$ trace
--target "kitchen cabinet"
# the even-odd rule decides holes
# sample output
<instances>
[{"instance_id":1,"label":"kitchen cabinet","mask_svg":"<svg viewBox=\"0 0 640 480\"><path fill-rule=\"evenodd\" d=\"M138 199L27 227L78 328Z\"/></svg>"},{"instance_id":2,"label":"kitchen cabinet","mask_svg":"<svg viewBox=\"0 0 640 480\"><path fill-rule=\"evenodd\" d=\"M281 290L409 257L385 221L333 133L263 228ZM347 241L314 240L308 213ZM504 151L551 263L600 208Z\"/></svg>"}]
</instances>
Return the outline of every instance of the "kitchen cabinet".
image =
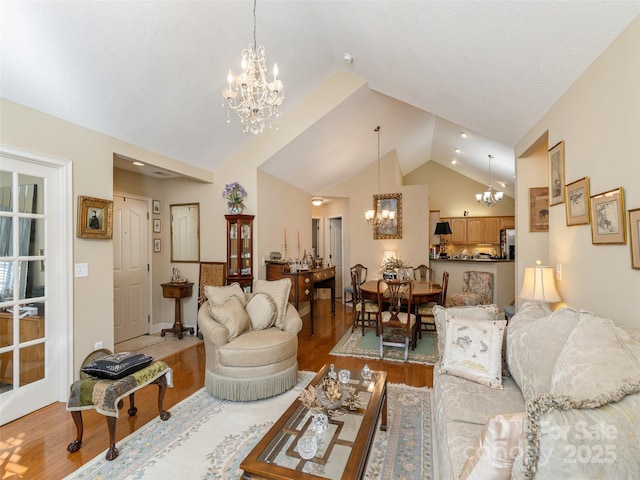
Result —
<instances>
[{"instance_id":1,"label":"kitchen cabinet","mask_svg":"<svg viewBox=\"0 0 640 480\"><path fill-rule=\"evenodd\" d=\"M250 292L253 284L253 237L252 233L254 215L225 215L227 223L227 284L239 283L245 292Z\"/></svg>"},{"instance_id":2,"label":"kitchen cabinet","mask_svg":"<svg viewBox=\"0 0 640 480\"><path fill-rule=\"evenodd\" d=\"M498 217L469 217L467 220L467 243L472 244L499 244L499 235L500 225Z\"/></svg>"},{"instance_id":3,"label":"kitchen cabinet","mask_svg":"<svg viewBox=\"0 0 640 480\"><path fill-rule=\"evenodd\" d=\"M463 244L467 243L467 235L468 229L467 218L448 218L452 232L451 239L451 244Z\"/></svg>"},{"instance_id":4,"label":"kitchen cabinet","mask_svg":"<svg viewBox=\"0 0 640 480\"><path fill-rule=\"evenodd\" d=\"M505 229L514 229L515 227L515 217L513 216L508 216L506 217L499 217L500 221L500 230Z\"/></svg>"}]
</instances>

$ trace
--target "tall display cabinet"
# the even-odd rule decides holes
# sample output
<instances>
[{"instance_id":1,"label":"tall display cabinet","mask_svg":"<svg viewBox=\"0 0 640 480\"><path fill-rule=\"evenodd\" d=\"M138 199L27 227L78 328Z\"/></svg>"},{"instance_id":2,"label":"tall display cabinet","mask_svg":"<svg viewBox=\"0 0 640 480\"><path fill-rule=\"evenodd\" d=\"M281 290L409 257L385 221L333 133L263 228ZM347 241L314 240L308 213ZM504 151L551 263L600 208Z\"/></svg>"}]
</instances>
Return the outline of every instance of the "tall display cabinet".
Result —
<instances>
[{"instance_id":1,"label":"tall display cabinet","mask_svg":"<svg viewBox=\"0 0 640 480\"><path fill-rule=\"evenodd\" d=\"M225 215L227 226L226 232L227 238L227 284L239 283L245 292L250 292L253 284L253 225L254 215L245 215L237 214L235 215Z\"/></svg>"}]
</instances>

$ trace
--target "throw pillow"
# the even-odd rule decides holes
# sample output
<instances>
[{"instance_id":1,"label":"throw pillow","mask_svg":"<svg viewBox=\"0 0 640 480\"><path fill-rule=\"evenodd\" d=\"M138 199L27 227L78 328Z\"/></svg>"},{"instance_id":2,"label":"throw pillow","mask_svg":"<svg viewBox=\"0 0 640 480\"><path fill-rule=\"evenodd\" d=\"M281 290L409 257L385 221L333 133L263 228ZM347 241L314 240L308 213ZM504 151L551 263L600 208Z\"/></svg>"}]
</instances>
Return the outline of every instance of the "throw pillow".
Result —
<instances>
[{"instance_id":1,"label":"throw pillow","mask_svg":"<svg viewBox=\"0 0 640 480\"><path fill-rule=\"evenodd\" d=\"M219 323L225 326L228 331L228 341L230 342L236 338L237 336L250 329L251 325L249 317L245 310L243 305L239 298L235 296L231 296L223 305L210 305L209 310L212 317Z\"/></svg>"},{"instance_id":2,"label":"throw pillow","mask_svg":"<svg viewBox=\"0 0 640 480\"><path fill-rule=\"evenodd\" d=\"M512 467L519 450L519 441L523 428L524 412L504 415L495 415L489 418L482 431L462 470L460 480L511 480Z\"/></svg>"},{"instance_id":3,"label":"throw pillow","mask_svg":"<svg viewBox=\"0 0 640 480\"><path fill-rule=\"evenodd\" d=\"M440 362L444 353L446 330L446 322L447 318L462 318L484 320L496 320L499 308L494 304L490 305L486 305L463 307L453 307L447 308L440 306L433 307L434 320L436 327L438 343L438 351Z\"/></svg>"},{"instance_id":4,"label":"throw pillow","mask_svg":"<svg viewBox=\"0 0 640 480\"><path fill-rule=\"evenodd\" d=\"M207 285L204 290L209 303L209 305L223 305L230 297L235 296L240 300L243 306L246 304L246 296L240 285L237 283L233 283L224 287Z\"/></svg>"},{"instance_id":5,"label":"throw pillow","mask_svg":"<svg viewBox=\"0 0 640 480\"><path fill-rule=\"evenodd\" d=\"M122 378L144 368L153 362L154 358L146 354L125 352L108 355L92 361L80 369L85 373L98 378L114 380Z\"/></svg>"},{"instance_id":6,"label":"throw pillow","mask_svg":"<svg viewBox=\"0 0 640 480\"><path fill-rule=\"evenodd\" d=\"M440 366L440 372L458 376L494 388L502 388L502 341L506 320L490 320L458 319L447 319L446 328L446 340L443 357Z\"/></svg>"},{"instance_id":7,"label":"throw pillow","mask_svg":"<svg viewBox=\"0 0 640 480\"><path fill-rule=\"evenodd\" d=\"M277 307L271 296L265 293L255 293L248 299L245 309L250 319L252 330L261 330L266 329L274 325L278 314Z\"/></svg>"},{"instance_id":8,"label":"throw pillow","mask_svg":"<svg viewBox=\"0 0 640 480\"><path fill-rule=\"evenodd\" d=\"M265 293L271 296L276 305L278 313L275 323L275 327L282 328L284 321L284 317L286 312L289 295L291 287L291 280L288 278L273 281L259 280L254 280L253 292L258 293Z\"/></svg>"}]
</instances>

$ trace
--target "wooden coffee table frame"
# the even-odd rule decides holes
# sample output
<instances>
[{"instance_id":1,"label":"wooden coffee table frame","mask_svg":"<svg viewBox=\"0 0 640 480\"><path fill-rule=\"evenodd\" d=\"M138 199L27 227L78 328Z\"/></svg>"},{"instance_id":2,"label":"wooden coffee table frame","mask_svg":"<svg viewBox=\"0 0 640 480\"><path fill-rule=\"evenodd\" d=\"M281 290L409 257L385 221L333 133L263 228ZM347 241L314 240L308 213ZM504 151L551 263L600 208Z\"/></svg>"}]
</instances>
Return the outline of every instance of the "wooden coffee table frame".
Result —
<instances>
[{"instance_id":1,"label":"wooden coffee table frame","mask_svg":"<svg viewBox=\"0 0 640 480\"><path fill-rule=\"evenodd\" d=\"M341 479L346 480L359 479L363 477L375 433L378 418L381 418L381 430L385 431L387 427L387 387L386 372L372 371L372 378L375 382L367 408L363 410L363 418L344 469ZM287 423L296 418L304 416L306 409L297 398L242 462L239 467L244 471L242 478L247 479L281 480L294 478L299 479L313 479L322 478L315 475L265 462L259 459L286 427ZM329 365L325 365L308 385L318 385L329 369ZM352 372L352 379L359 376L359 372ZM341 369L337 365L336 370Z\"/></svg>"}]
</instances>

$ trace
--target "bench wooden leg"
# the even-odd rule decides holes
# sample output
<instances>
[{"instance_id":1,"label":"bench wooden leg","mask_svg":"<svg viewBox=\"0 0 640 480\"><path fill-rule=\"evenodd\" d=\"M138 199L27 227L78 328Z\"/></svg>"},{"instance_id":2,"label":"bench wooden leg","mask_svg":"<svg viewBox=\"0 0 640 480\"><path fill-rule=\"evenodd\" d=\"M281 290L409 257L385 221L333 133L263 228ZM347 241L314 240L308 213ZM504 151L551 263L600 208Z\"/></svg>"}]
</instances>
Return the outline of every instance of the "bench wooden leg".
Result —
<instances>
[{"instance_id":1,"label":"bench wooden leg","mask_svg":"<svg viewBox=\"0 0 640 480\"><path fill-rule=\"evenodd\" d=\"M82 411L72 411L71 414L76 426L77 434L77 438L72 442L68 445L67 450L72 453L77 451L82 447L83 430Z\"/></svg>"},{"instance_id":2,"label":"bench wooden leg","mask_svg":"<svg viewBox=\"0 0 640 480\"><path fill-rule=\"evenodd\" d=\"M159 388L158 397L158 409L161 420L165 421L169 419L172 414L168 411L163 410L163 402L167 387L166 375L163 375L157 379L153 383L157 384Z\"/></svg>"},{"instance_id":3,"label":"bench wooden leg","mask_svg":"<svg viewBox=\"0 0 640 480\"><path fill-rule=\"evenodd\" d=\"M107 426L108 424L110 446L105 457L107 461L111 461L118 457L119 452L115 444L115 434L117 418L110 416L106 416Z\"/></svg>"}]
</instances>

